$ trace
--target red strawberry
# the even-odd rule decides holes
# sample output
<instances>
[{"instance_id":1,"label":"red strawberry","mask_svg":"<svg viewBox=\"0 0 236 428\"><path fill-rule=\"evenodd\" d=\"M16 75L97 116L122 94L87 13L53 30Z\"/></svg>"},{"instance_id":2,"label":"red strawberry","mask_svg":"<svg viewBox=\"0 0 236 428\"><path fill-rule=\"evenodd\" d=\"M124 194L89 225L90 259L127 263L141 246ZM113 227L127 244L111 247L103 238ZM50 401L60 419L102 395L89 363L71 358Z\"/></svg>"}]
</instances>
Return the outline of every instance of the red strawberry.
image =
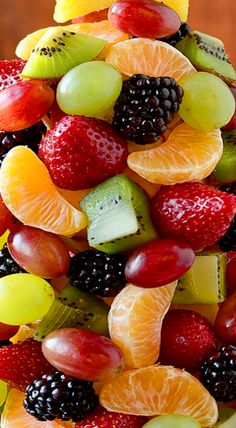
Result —
<instances>
[{"instance_id":1,"label":"red strawberry","mask_svg":"<svg viewBox=\"0 0 236 428\"><path fill-rule=\"evenodd\" d=\"M31 383L37 378L42 376L44 374L49 374L55 371L55 367L54 369L45 358L42 352L42 343L29 338L27 341L9 345L1 348L0 351L0 379L7 382L10 386L21 390L25 390L26 386Z\"/></svg>"},{"instance_id":2,"label":"red strawberry","mask_svg":"<svg viewBox=\"0 0 236 428\"><path fill-rule=\"evenodd\" d=\"M4 60L0 61L0 91L17 82L21 79L20 74L22 71L26 62L22 60L14 59L12 60Z\"/></svg>"},{"instance_id":3,"label":"red strawberry","mask_svg":"<svg viewBox=\"0 0 236 428\"><path fill-rule=\"evenodd\" d=\"M176 309L168 312L164 319L162 327L160 356L159 359L162 364L172 365L178 368L183 368L189 371L194 371L199 369L204 361L217 349L217 340L212 327L207 319L198 313L188 310L180 310Z\"/></svg>"},{"instance_id":4,"label":"red strawberry","mask_svg":"<svg viewBox=\"0 0 236 428\"><path fill-rule=\"evenodd\" d=\"M127 415L108 411L100 406L91 414L87 417L81 422L76 423L75 428L140 428L147 420L146 418L138 416Z\"/></svg>"},{"instance_id":5,"label":"red strawberry","mask_svg":"<svg viewBox=\"0 0 236 428\"><path fill-rule=\"evenodd\" d=\"M193 182L163 187L158 191L154 197L152 205L152 217L160 236L168 238L184 240L190 244L192 248L197 250L206 248L216 243L227 231L236 212L236 196L216 189L210 186L201 183Z\"/></svg>"},{"instance_id":6,"label":"red strawberry","mask_svg":"<svg viewBox=\"0 0 236 428\"><path fill-rule=\"evenodd\" d=\"M104 121L93 118L89 118L81 116L66 116L59 121L47 134L45 138L41 143L39 149L39 156L46 165L55 184L59 187L70 190L77 190L91 187L96 185L107 178L120 173L125 169L128 152L126 141L113 130L112 126Z\"/></svg>"}]
</instances>

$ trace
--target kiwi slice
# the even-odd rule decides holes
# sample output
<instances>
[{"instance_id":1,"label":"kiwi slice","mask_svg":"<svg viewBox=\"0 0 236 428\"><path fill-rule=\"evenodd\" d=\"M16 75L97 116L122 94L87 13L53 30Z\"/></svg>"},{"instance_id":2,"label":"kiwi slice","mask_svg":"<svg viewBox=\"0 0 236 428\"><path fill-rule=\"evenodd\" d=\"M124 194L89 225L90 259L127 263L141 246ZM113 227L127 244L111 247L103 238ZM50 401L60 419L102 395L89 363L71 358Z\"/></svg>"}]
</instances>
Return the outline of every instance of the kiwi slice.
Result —
<instances>
[{"instance_id":1,"label":"kiwi slice","mask_svg":"<svg viewBox=\"0 0 236 428\"><path fill-rule=\"evenodd\" d=\"M236 72L233 66L229 60L225 51L223 42L219 39L197 31L191 31L187 36L174 46L185 55L193 64L198 70L207 71L212 73L218 76L224 80L228 83L232 83L236 81Z\"/></svg>"},{"instance_id":2,"label":"kiwi slice","mask_svg":"<svg viewBox=\"0 0 236 428\"><path fill-rule=\"evenodd\" d=\"M108 336L108 324L107 319L109 307L107 307L107 311L99 314L92 310L87 311L80 309L70 307L65 305L58 300L55 300L47 314L43 318L37 328L34 335L35 339L40 341L44 339L49 333L57 329L71 327L80 327L85 328L104 335Z\"/></svg>"},{"instance_id":3,"label":"kiwi slice","mask_svg":"<svg viewBox=\"0 0 236 428\"><path fill-rule=\"evenodd\" d=\"M223 154L221 158L216 167L215 174L216 177L219 182L232 182L236 180L236 129L232 130L233 131L222 132L223 142Z\"/></svg>"},{"instance_id":4,"label":"kiwi slice","mask_svg":"<svg viewBox=\"0 0 236 428\"><path fill-rule=\"evenodd\" d=\"M106 44L104 40L88 35L67 31L62 27L51 27L42 37L35 46L21 74L23 77L41 79L46 79L59 78L65 75L69 70L82 63L89 61L94 58L99 54Z\"/></svg>"},{"instance_id":5,"label":"kiwi slice","mask_svg":"<svg viewBox=\"0 0 236 428\"><path fill-rule=\"evenodd\" d=\"M232 408L220 408L219 411L219 418L216 424L213 428L235 428L236 426L236 410Z\"/></svg>"},{"instance_id":6,"label":"kiwi slice","mask_svg":"<svg viewBox=\"0 0 236 428\"><path fill-rule=\"evenodd\" d=\"M226 254L219 252L212 252L210 253L201 253L197 255L193 265L190 270L181 277L178 283L173 299L173 304L208 304L217 303L223 301L226 295L225 273L226 271Z\"/></svg>"},{"instance_id":7,"label":"kiwi slice","mask_svg":"<svg viewBox=\"0 0 236 428\"><path fill-rule=\"evenodd\" d=\"M125 175L117 175L103 182L93 189L80 203L82 209L87 215L89 220L88 233L88 240L90 246L108 253L113 253L130 250L151 240L156 238L157 234L152 224L149 213L149 201L145 192Z\"/></svg>"}]
</instances>

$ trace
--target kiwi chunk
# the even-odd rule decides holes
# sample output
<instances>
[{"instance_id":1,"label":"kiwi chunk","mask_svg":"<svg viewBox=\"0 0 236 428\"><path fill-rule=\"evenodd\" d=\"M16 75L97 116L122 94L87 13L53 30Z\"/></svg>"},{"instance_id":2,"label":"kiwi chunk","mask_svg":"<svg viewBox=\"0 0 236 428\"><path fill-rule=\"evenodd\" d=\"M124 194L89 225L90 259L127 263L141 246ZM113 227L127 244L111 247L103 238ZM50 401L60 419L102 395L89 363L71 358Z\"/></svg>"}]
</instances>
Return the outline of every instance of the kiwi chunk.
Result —
<instances>
[{"instance_id":1,"label":"kiwi chunk","mask_svg":"<svg viewBox=\"0 0 236 428\"><path fill-rule=\"evenodd\" d=\"M149 213L149 201L145 192L125 175L118 175L107 180L100 184L89 193L80 203L82 209L87 215L89 220L88 233L88 240L90 246L108 253L113 253L130 250L158 236L152 224Z\"/></svg>"},{"instance_id":2,"label":"kiwi chunk","mask_svg":"<svg viewBox=\"0 0 236 428\"><path fill-rule=\"evenodd\" d=\"M224 44L221 40L200 32L196 31L192 31L182 40L176 44L176 48L184 54L193 64L198 70L210 72L218 76L224 80L228 83L232 83L236 81L236 72L233 66L229 60L224 48Z\"/></svg>"},{"instance_id":3,"label":"kiwi chunk","mask_svg":"<svg viewBox=\"0 0 236 428\"><path fill-rule=\"evenodd\" d=\"M63 76L71 69L80 64L91 60L99 54L106 44L104 40L88 35L67 31L62 27L51 27L42 37L35 46L21 74L23 77L45 79L59 78Z\"/></svg>"},{"instance_id":4,"label":"kiwi chunk","mask_svg":"<svg viewBox=\"0 0 236 428\"><path fill-rule=\"evenodd\" d=\"M104 335L108 335L108 322L107 324L108 309L106 315L98 314L91 310L87 311L66 306L58 300L55 300L47 314L43 318L37 328L34 335L35 339L40 341L44 339L49 333L57 329L71 327L79 327L85 328Z\"/></svg>"},{"instance_id":5,"label":"kiwi chunk","mask_svg":"<svg viewBox=\"0 0 236 428\"><path fill-rule=\"evenodd\" d=\"M232 408L220 408L219 411L219 416L218 420L216 424L213 428L235 428L236 426L236 410Z\"/></svg>"},{"instance_id":6,"label":"kiwi chunk","mask_svg":"<svg viewBox=\"0 0 236 428\"><path fill-rule=\"evenodd\" d=\"M216 167L215 173L216 177L219 182L232 182L236 180L236 129L232 130L233 131L222 132L223 142L223 154L221 158Z\"/></svg>"},{"instance_id":7,"label":"kiwi chunk","mask_svg":"<svg viewBox=\"0 0 236 428\"><path fill-rule=\"evenodd\" d=\"M173 299L173 304L208 304L217 303L223 301L226 295L225 273L226 271L226 254L219 252L212 252L210 253L200 253L196 257L193 265L190 270L181 277L178 283Z\"/></svg>"}]
</instances>

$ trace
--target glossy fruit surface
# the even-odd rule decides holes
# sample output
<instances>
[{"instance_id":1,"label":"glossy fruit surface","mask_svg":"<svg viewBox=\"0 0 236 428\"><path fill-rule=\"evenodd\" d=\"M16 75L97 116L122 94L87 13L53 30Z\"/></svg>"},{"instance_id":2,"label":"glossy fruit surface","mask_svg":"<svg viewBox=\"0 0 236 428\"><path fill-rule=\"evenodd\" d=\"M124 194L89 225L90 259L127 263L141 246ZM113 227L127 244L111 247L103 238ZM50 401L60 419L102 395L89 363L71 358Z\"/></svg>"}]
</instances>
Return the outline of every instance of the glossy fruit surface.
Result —
<instances>
[{"instance_id":1,"label":"glossy fruit surface","mask_svg":"<svg viewBox=\"0 0 236 428\"><path fill-rule=\"evenodd\" d=\"M19 326L9 325L2 323L0 323L0 341L4 341L9 339L15 335L18 331L19 330Z\"/></svg>"},{"instance_id":2,"label":"glossy fruit surface","mask_svg":"<svg viewBox=\"0 0 236 428\"><path fill-rule=\"evenodd\" d=\"M55 278L65 274L69 270L70 258L69 252L63 241L57 236L51 233L29 226L20 225L15 227L8 237L8 247L11 254L15 261L28 272L44 278Z\"/></svg>"},{"instance_id":3,"label":"glossy fruit surface","mask_svg":"<svg viewBox=\"0 0 236 428\"><path fill-rule=\"evenodd\" d=\"M84 380L97 381L103 381L108 378L112 377L121 371L124 365L124 359L120 349L106 337L88 330L77 328L64 328L51 333L43 340L43 352L48 361L56 368L64 373Z\"/></svg>"},{"instance_id":4,"label":"glossy fruit surface","mask_svg":"<svg viewBox=\"0 0 236 428\"><path fill-rule=\"evenodd\" d=\"M236 109L235 107L235 111L230 121L227 125L224 126L223 130L226 131L230 131L234 129L236 129ZM229 85L229 89L230 89L234 97L234 98L236 102L236 86L234 85Z\"/></svg>"},{"instance_id":5,"label":"glossy fruit surface","mask_svg":"<svg viewBox=\"0 0 236 428\"><path fill-rule=\"evenodd\" d=\"M6 60L0 61L0 91L1 91L9 86L21 80L20 74L24 67L25 63L26 62L21 60L15 59L11 60Z\"/></svg>"},{"instance_id":6,"label":"glossy fruit surface","mask_svg":"<svg viewBox=\"0 0 236 428\"><path fill-rule=\"evenodd\" d=\"M191 247L184 242L172 240L154 240L140 247L133 252L126 263L125 274L127 281L139 287L149 288L160 287L178 279L191 267L195 259L195 255Z\"/></svg>"},{"instance_id":7,"label":"glossy fruit surface","mask_svg":"<svg viewBox=\"0 0 236 428\"><path fill-rule=\"evenodd\" d=\"M128 167L145 179L152 183L167 185L197 180L201 180L209 175L213 170L221 157L223 149L223 144L221 134L219 130L211 132L207 132L195 129L185 124L180 124L171 132L166 141L162 144L144 151L134 151L128 157Z\"/></svg>"},{"instance_id":8,"label":"glossy fruit surface","mask_svg":"<svg viewBox=\"0 0 236 428\"><path fill-rule=\"evenodd\" d=\"M100 395L100 402L107 410L146 416L151 416L173 414L185 415L195 417L202 427L212 427L217 420L218 414L218 409L215 401L209 393L198 380L187 372L168 366L153 366L137 370L123 372L110 381L106 382L103 386Z\"/></svg>"},{"instance_id":9,"label":"glossy fruit surface","mask_svg":"<svg viewBox=\"0 0 236 428\"><path fill-rule=\"evenodd\" d=\"M99 405L96 410L90 415L86 417L83 421L76 423L75 428L122 428L141 428L146 420L146 418L138 416L131 415L113 412L109 412Z\"/></svg>"},{"instance_id":10,"label":"glossy fruit surface","mask_svg":"<svg viewBox=\"0 0 236 428\"><path fill-rule=\"evenodd\" d=\"M13 325L29 324L43 317L49 309L54 299L54 292L50 284L43 279L34 275L21 273L19 274L14 274L6 276L0 279L0 322Z\"/></svg>"},{"instance_id":11,"label":"glossy fruit surface","mask_svg":"<svg viewBox=\"0 0 236 428\"><path fill-rule=\"evenodd\" d=\"M10 225L13 219L13 217L11 213L6 206L3 201L1 195L0 196L0 236L2 236L6 231Z\"/></svg>"},{"instance_id":12,"label":"glossy fruit surface","mask_svg":"<svg viewBox=\"0 0 236 428\"><path fill-rule=\"evenodd\" d=\"M52 182L46 166L42 163L34 152L23 146L19 146L12 149L7 155L2 163L0 188L1 194L5 204L18 220L27 225L37 227L56 234L66 235L70 236L78 232L86 227L87 221L83 213L68 203L61 195L56 187Z\"/></svg>"},{"instance_id":13,"label":"glossy fruit surface","mask_svg":"<svg viewBox=\"0 0 236 428\"><path fill-rule=\"evenodd\" d=\"M47 83L39 80L26 80L15 83L0 92L0 129L9 132L21 130L27 128L36 123L48 112L53 102L54 96L54 92Z\"/></svg>"},{"instance_id":14,"label":"glossy fruit surface","mask_svg":"<svg viewBox=\"0 0 236 428\"><path fill-rule=\"evenodd\" d=\"M68 114L73 115L81 115L94 117L107 111L114 103L120 94L122 86L122 79L121 74L108 64L102 61L91 61L78 66L69 71L61 80L57 88L57 101L60 108ZM93 78L96 74L96 79Z\"/></svg>"},{"instance_id":15,"label":"glossy fruit surface","mask_svg":"<svg viewBox=\"0 0 236 428\"><path fill-rule=\"evenodd\" d=\"M164 77L168 76L174 78L177 82L183 77L195 73L195 69L187 58L177 50L168 44L155 40L139 38L125 41L115 45L106 53L106 61L113 66L121 73L127 76L131 76L135 74L144 74L152 77ZM151 57L153 61L149 61Z\"/></svg>"},{"instance_id":16,"label":"glossy fruit surface","mask_svg":"<svg viewBox=\"0 0 236 428\"><path fill-rule=\"evenodd\" d=\"M170 415L166 416L159 416L151 420L145 424L142 428L200 428L200 426L199 422L195 419L191 417L187 416L173 415Z\"/></svg>"},{"instance_id":17,"label":"glossy fruit surface","mask_svg":"<svg viewBox=\"0 0 236 428\"><path fill-rule=\"evenodd\" d=\"M182 87L184 91L184 96L180 106L179 113L183 120L190 126L207 131L211 131L222 127L228 123L232 117L235 111L235 100L233 95L226 84L218 77L206 72L198 72L193 75L182 78L179 83Z\"/></svg>"},{"instance_id":18,"label":"glossy fruit surface","mask_svg":"<svg viewBox=\"0 0 236 428\"><path fill-rule=\"evenodd\" d=\"M86 23L101 22L99 21L107 20L108 14L108 8L102 10L93 12L90 13L85 15L79 16L77 18L73 18L72 21L74 23L82 23L80 22Z\"/></svg>"},{"instance_id":19,"label":"glossy fruit surface","mask_svg":"<svg viewBox=\"0 0 236 428\"><path fill-rule=\"evenodd\" d=\"M108 18L115 27L133 36L154 39L165 37L173 34L178 31L181 24L180 18L175 11L162 3L158 3L153 0L122 0L124 1L116 0L109 10Z\"/></svg>"},{"instance_id":20,"label":"glossy fruit surface","mask_svg":"<svg viewBox=\"0 0 236 428\"><path fill-rule=\"evenodd\" d=\"M236 345L236 292L235 292L223 302L220 306L215 322L215 330L218 338L223 344L227 344Z\"/></svg>"},{"instance_id":21,"label":"glossy fruit surface","mask_svg":"<svg viewBox=\"0 0 236 428\"><path fill-rule=\"evenodd\" d=\"M153 364L157 361L159 355L162 323L164 317L170 306L176 285L176 281L166 286L152 289L146 289L137 287L133 285L127 285L116 297L112 303L108 318L109 330L112 341L118 345L124 353L126 364L131 367L137 368L149 366Z\"/></svg>"}]
</instances>

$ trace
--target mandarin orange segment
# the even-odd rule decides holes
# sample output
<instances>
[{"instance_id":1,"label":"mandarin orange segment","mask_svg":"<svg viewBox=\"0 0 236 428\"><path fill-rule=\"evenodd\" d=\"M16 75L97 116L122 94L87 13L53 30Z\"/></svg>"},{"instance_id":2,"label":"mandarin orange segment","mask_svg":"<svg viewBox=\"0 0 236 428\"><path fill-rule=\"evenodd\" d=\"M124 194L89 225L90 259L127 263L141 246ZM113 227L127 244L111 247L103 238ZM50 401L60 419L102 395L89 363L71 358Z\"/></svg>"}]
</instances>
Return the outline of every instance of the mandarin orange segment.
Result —
<instances>
[{"instance_id":1,"label":"mandarin orange segment","mask_svg":"<svg viewBox=\"0 0 236 428\"><path fill-rule=\"evenodd\" d=\"M1 428L73 428L74 424L70 422L65 422L57 420L53 421L47 421L45 422L37 421L34 417L27 413L23 406L23 402L25 395L24 393L13 388L9 393L4 407L4 410L1 416Z\"/></svg>"},{"instance_id":2,"label":"mandarin orange segment","mask_svg":"<svg viewBox=\"0 0 236 428\"><path fill-rule=\"evenodd\" d=\"M128 166L140 176L153 183L165 185L169 185L196 180L201 180L209 176L222 156L223 148L223 144L220 130L216 130L212 132L207 132L195 129L190 127L186 124L182 124L175 128L165 143L155 148L146 151L138 152L134 152L128 156Z\"/></svg>"},{"instance_id":3,"label":"mandarin orange segment","mask_svg":"<svg viewBox=\"0 0 236 428\"><path fill-rule=\"evenodd\" d=\"M177 282L174 282L165 286L153 289L147 289L141 288L131 285L126 286L117 296L112 303L108 318L109 330L112 341L120 347L125 357L126 364L131 367L138 368L145 367L155 363L159 357L161 328L163 319L170 306Z\"/></svg>"},{"instance_id":4,"label":"mandarin orange segment","mask_svg":"<svg viewBox=\"0 0 236 428\"><path fill-rule=\"evenodd\" d=\"M2 164L0 179L0 191L5 204L18 220L27 225L34 226L56 234L66 235L72 235L86 227L87 223L87 219L85 215L71 205L62 197L53 183L46 167L39 159L35 153L25 146L18 146L9 151Z\"/></svg>"},{"instance_id":5,"label":"mandarin orange segment","mask_svg":"<svg viewBox=\"0 0 236 428\"><path fill-rule=\"evenodd\" d=\"M133 171L128 167L126 167L124 171L125 176L126 175L133 181L141 187L143 188L150 198L152 198L160 188L160 186L156 184L151 183Z\"/></svg>"},{"instance_id":6,"label":"mandarin orange segment","mask_svg":"<svg viewBox=\"0 0 236 428\"><path fill-rule=\"evenodd\" d=\"M187 372L170 366L160 366L156 365L150 367L124 372L120 374L112 380L105 383L102 388L100 395L100 404L110 411L125 413L136 415L151 416L175 414L192 416L198 420L202 427L211 427L216 423L218 416L218 410L216 401L214 399L198 380Z\"/></svg>"},{"instance_id":7,"label":"mandarin orange segment","mask_svg":"<svg viewBox=\"0 0 236 428\"><path fill-rule=\"evenodd\" d=\"M143 74L154 77L168 76L173 78L178 81L183 77L191 74L197 72L190 61L180 52L169 44L160 41L141 38L137 38L118 43L111 48L109 50L106 55L106 61L123 74L127 76L131 76L134 74Z\"/></svg>"}]
</instances>

